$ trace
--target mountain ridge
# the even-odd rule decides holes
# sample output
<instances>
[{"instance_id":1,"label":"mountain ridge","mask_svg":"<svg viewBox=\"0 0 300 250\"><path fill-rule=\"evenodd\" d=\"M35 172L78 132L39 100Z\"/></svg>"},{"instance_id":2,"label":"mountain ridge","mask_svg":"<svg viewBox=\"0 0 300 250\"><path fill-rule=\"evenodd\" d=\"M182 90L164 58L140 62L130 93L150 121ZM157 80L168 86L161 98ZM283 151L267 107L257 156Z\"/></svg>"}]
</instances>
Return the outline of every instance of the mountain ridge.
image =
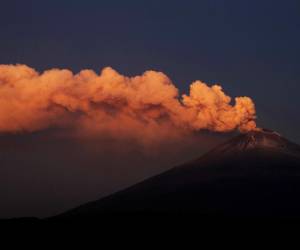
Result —
<instances>
[{"instance_id":1,"label":"mountain ridge","mask_svg":"<svg viewBox=\"0 0 300 250\"><path fill-rule=\"evenodd\" d=\"M163 173L145 180L126 189L98 200L85 204L53 218L60 219L93 218L98 218L111 213L196 213L206 216L276 216L285 216L300 217L300 202L295 198L300 191L300 146L289 141L273 131L262 130L242 134L215 148L198 159L176 167Z\"/></svg>"},{"instance_id":2,"label":"mountain ridge","mask_svg":"<svg viewBox=\"0 0 300 250\"><path fill-rule=\"evenodd\" d=\"M300 156L300 146L290 141L283 137L278 133L274 131L265 129L263 129L256 131L252 131L239 135L216 147L212 150L207 153L218 150L223 153L226 151L233 151L233 148L236 152L239 151L244 151L256 149L262 149L275 151L279 151L283 153L293 154L298 157Z\"/></svg>"}]
</instances>

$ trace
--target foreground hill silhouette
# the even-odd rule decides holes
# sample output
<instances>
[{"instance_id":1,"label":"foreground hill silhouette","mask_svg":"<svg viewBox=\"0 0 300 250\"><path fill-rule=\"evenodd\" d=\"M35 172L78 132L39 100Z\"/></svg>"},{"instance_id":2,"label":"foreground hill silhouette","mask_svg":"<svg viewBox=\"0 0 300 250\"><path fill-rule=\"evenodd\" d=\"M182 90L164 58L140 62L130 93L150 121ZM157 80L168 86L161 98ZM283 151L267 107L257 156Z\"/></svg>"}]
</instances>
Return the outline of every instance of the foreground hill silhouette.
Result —
<instances>
[{"instance_id":1,"label":"foreground hill silhouette","mask_svg":"<svg viewBox=\"0 0 300 250\"><path fill-rule=\"evenodd\" d=\"M196 213L202 217L239 217L272 218L300 218L300 202L299 198L300 188L300 146L289 141L275 132L268 130L262 130L242 134L217 147L200 158L196 160L174 168L166 172L97 201L91 202L49 219L54 220L100 219L113 214L151 214L155 213L182 214Z\"/></svg>"}]
</instances>

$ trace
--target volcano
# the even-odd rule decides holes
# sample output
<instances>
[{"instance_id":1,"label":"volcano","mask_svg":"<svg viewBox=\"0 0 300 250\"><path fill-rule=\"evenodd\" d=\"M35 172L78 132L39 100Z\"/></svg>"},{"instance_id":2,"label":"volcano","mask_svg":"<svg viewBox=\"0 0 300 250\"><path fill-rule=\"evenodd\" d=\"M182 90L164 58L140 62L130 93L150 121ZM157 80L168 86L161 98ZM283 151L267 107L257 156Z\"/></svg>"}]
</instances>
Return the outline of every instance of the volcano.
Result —
<instances>
[{"instance_id":1,"label":"volcano","mask_svg":"<svg viewBox=\"0 0 300 250\"><path fill-rule=\"evenodd\" d=\"M242 134L215 148L198 159L172 169L105 198L80 206L55 217L56 219L99 218L109 214L152 213L173 213L177 214L196 213L204 217L209 216L240 217L300 218L300 146L289 141L274 131L264 129Z\"/></svg>"}]
</instances>

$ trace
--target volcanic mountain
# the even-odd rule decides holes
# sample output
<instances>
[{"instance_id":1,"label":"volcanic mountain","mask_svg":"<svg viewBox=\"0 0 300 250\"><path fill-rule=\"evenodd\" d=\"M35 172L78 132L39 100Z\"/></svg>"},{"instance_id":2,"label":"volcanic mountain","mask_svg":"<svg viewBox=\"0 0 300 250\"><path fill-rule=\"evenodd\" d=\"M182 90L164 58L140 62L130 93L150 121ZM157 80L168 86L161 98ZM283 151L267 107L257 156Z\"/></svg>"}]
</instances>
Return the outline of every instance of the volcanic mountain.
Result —
<instances>
[{"instance_id":1,"label":"volcanic mountain","mask_svg":"<svg viewBox=\"0 0 300 250\"><path fill-rule=\"evenodd\" d=\"M81 206L55 217L56 219L99 218L109 214L130 213L173 213L177 214L196 213L202 216L241 217L300 218L300 146L289 141L277 133L269 130L264 129L259 131L254 131L240 135L217 147L198 159L172 169L119 192L99 200Z\"/></svg>"}]
</instances>

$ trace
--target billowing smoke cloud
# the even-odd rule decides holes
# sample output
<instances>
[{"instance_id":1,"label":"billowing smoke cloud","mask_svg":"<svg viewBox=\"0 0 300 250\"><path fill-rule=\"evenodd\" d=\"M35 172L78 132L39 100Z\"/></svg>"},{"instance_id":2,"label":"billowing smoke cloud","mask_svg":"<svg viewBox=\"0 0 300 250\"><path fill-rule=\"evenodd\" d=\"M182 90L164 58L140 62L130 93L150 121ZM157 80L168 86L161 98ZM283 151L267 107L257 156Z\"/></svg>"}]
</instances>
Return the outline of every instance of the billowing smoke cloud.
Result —
<instances>
[{"instance_id":1,"label":"billowing smoke cloud","mask_svg":"<svg viewBox=\"0 0 300 250\"><path fill-rule=\"evenodd\" d=\"M180 96L178 90L167 76L160 72L148 71L140 76L130 77L123 76L111 68L104 68L100 75L91 70L84 70L75 75L69 70L53 69L40 73L25 65L0 65L0 133L10 133L29 132L52 128L66 128L76 131L80 134L107 135L119 138L126 137L137 139L147 143L162 138L178 136L200 130L207 130L225 132L238 129L242 132L255 129L255 105L249 97L236 97L233 106L231 102L231 98L224 93L221 86L215 85L211 87L200 81L196 81L191 84L189 95Z\"/></svg>"}]
</instances>

